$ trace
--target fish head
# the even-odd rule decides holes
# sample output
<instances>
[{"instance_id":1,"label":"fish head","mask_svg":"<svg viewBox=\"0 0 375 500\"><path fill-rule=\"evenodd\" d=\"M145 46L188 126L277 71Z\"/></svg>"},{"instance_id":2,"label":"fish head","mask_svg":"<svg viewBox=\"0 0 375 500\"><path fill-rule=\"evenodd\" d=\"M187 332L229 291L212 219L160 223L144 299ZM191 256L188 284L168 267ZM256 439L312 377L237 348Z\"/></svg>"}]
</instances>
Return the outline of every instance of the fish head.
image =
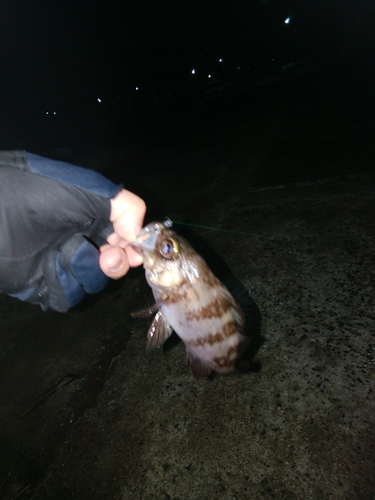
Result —
<instances>
[{"instance_id":1,"label":"fish head","mask_svg":"<svg viewBox=\"0 0 375 500\"><path fill-rule=\"evenodd\" d=\"M132 246L143 256L143 263L146 273L146 278L150 286L154 289L175 290L181 287L187 282L191 282L199 277L199 264L195 258L196 254L188 242L183 238L170 229L169 223L154 222L145 226L138 235L136 241Z\"/></svg>"}]
</instances>

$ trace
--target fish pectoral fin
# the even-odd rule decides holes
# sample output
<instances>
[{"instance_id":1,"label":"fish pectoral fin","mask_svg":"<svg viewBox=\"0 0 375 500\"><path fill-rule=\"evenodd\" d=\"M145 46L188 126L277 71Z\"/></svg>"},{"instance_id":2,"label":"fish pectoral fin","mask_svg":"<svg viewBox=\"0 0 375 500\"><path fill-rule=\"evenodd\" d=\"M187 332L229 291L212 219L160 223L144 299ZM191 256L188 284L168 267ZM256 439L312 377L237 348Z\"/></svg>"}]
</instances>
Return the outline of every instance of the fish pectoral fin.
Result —
<instances>
[{"instance_id":1,"label":"fish pectoral fin","mask_svg":"<svg viewBox=\"0 0 375 500\"><path fill-rule=\"evenodd\" d=\"M145 318L150 316L158 310L159 307L156 303L151 306L147 308L137 311L131 312L131 317L136 318Z\"/></svg>"},{"instance_id":2,"label":"fish pectoral fin","mask_svg":"<svg viewBox=\"0 0 375 500\"><path fill-rule=\"evenodd\" d=\"M173 330L173 329L168 323L161 311L158 311L155 316L148 331L147 337L146 350L147 354L159 347L169 338Z\"/></svg>"},{"instance_id":3,"label":"fish pectoral fin","mask_svg":"<svg viewBox=\"0 0 375 500\"><path fill-rule=\"evenodd\" d=\"M190 367L194 377L197 379L210 375L213 371L211 367L210 367L193 354L186 349L185 356L185 361L186 367Z\"/></svg>"}]
</instances>

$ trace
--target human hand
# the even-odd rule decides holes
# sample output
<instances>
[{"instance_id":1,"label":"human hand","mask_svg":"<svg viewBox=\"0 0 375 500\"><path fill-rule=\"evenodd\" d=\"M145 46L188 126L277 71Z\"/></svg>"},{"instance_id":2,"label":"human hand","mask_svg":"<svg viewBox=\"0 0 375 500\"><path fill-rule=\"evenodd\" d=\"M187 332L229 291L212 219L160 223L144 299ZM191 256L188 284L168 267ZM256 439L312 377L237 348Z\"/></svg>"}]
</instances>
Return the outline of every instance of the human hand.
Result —
<instances>
[{"instance_id":1,"label":"human hand","mask_svg":"<svg viewBox=\"0 0 375 500\"><path fill-rule=\"evenodd\" d=\"M86 293L90 294L97 293L105 287L109 277L116 279L126 274L130 268L142 264L142 259L131 246L142 227L146 207L144 201L136 195L118 186L96 172L62 162L52 160L21 151L0 152L0 291L27 302L41 305L43 310L50 308L63 313L82 300Z\"/></svg>"},{"instance_id":2,"label":"human hand","mask_svg":"<svg viewBox=\"0 0 375 500\"><path fill-rule=\"evenodd\" d=\"M122 189L115 197L110 200L111 204L111 208L110 221L113 223L114 231L107 239L108 243L100 247L100 256L99 261L102 271L109 277L113 279L117 279L122 277L128 272L130 267L136 267L142 264L142 257L132 248L131 244L135 241L137 234L141 231L146 210L145 202L141 198L129 191Z\"/></svg>"}]
</instances>

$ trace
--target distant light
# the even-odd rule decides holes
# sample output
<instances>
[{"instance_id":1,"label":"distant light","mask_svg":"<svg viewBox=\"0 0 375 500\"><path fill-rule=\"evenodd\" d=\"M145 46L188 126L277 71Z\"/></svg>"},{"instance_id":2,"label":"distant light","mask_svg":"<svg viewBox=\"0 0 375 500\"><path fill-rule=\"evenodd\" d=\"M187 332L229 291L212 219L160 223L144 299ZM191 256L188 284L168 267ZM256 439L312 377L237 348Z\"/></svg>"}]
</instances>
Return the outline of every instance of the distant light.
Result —
<instances>
[{"instance_id":1,"label":"distant light","mask_svg":"<svg viewBox=\"0 0 375 500\"><path fill-rule=\"evenodd\" d=\"M47 115L50 113L47 111L44 113Z\"/></svg>"},{"instance_id":2,"label":"distant light","mask_svg":"<svg viewBox=\"0 0 375 500\"><path fill-rule=\"evenodd\" d=\"M202 57L202 55L200 53L198 57Z\"/></svg>"},{"instance_id":3,"label":"distant light","mask_svg":"<svg viewBox=\"0 0 375 500\"><path fill-rule=\"evenodd\" d=\"M196 73L196 70L194 69L192 69L191 73L194 74Z\"/></svg>"},{"instance_id":4,"label":"distant light","mask_svg":"<svg viewBox=\"0 0 375 500\"><path fill-rule=\"evenodd\" d=\"M222 63L223 61L222 57L221 59L220 57L219 62Z\"/></svg>"},{"instance_id":5,"label":"distant light","mask_svg":"<svg viewBox=\"0 0 375 500\"><path fill-rule=\"evenodd\" d=\"M58 113L54 112L52 113L55 115Z\"/></svg>"},{"instance_id":6,"label":"distant light","mask_svg":"<svg viewBox=\"0 0 375 500\"><path fill-rule=\"evenodd\" d=\"M209 73L208 78L211 78L213 76L210 74Z\"/></svg>"},{"instance_id":7,"label":"distant light","mask_svg":"<svg viewBox=\"0 0 375 500\"><path fill-rule=\"evenodd\" d=\"M101 103L102 102L100 98L97 98L98 103Z\"/></svg>"},{"instance_id":8,"label":"distant light","mask_svg":"<svg viewBox=\"0 0 375 500\"><path fill-rule=\"evenodd\" d=\"M287 17L284 22L285 24L289 24L291 19L290 17Z\"/></svg>"},{"instance_id":9,"label":"distant light","mask_svg":"<svg viewBox=\"0 0 375 500\"><path fill-rule=\"evenodd\" d=\"M237 69L240 70L240 66L237 66Z\"/></svg>"},{"instance_id":10,"label":"distant light","mask_svg":"<svg viewBox=\"0 0 375 500\"><path fill-rule=\"evenodd\" d=\"M135 90L138 91L139 89L138 85L137 87L136 85Z\"/></svg>"}]
</instances>

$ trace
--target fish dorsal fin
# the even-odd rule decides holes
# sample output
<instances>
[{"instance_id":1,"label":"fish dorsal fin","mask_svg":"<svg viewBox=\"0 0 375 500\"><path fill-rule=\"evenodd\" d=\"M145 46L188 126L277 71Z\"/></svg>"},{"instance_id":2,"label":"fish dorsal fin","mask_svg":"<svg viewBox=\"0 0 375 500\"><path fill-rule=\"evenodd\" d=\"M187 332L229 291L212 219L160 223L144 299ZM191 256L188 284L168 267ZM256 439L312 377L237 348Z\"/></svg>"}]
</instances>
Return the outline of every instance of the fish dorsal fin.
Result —
<instances>
[{"instance_id":1,"label":"fish dorsal fin","mask_svg":"<svg viewBox=\"0 0 375 500\"><path fill-rule=\"evenodd\" d=\"M186 349L185 356L185 363L187 367L190 367L194 377L197 379L210 375L213 371L211 367L210 367L195 356L190 352Z\"/></svg>"},{"instance_id":2,"label":"fish dorsal fin","mask_svg":"<svg viewBox=\"0 0 375 500\"><path fill-rule=\"evenodd\" d=\"M244 327L245 323L245 318L242 310L239 305L235 302L231 305L231 310L232 316L234 320L239 331L242 331Z\"/></svg>"},{"instance_id":3,"label":"fish dorsal fin","mask_svg":"<svg viewBox=\"0 0 375 500\"><path fill-rule=\"evenodd\" d=\"M245 324L245 319L244 314L241 308L226 287L222 285L224 295L229 305L233 319L240 332L243 328Z\"/></svg>"},{"instance_id":4,"label":"fish dorsal fin","mask_svg":"<svg viewBox=\"0 0 375 500\"><path fill-rule=\"evenodd\" d=\"M148 331L147 338L146 350L147 354L159 347L169 338L173 330L172 328L168 323L161 311L158 311L155 316Z\"/></svg>"}]
</instances>

